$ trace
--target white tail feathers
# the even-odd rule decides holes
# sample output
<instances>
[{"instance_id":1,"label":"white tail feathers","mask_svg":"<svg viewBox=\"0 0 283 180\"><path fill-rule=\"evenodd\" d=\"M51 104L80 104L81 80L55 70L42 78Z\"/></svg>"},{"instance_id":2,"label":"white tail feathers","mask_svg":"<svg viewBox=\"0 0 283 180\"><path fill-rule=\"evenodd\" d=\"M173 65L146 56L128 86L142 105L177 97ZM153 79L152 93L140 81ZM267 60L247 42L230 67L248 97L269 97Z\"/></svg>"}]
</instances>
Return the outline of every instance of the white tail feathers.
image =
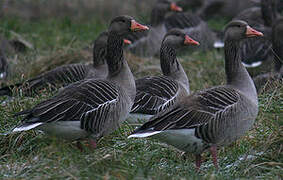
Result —
<instances>
[{"instance_id":1,"label":"white tail feathers","mask_svg":"<svg viewBox=\"0 0 283 180\"><path fill-rule=\"evenodd\" d=\"M41 122L32 124L26 126L24 125L17 127L15 129L14 128L12 132L14 132L27 131L36 127L43 124L44 123Z\"/></svg>"},{"instance_id":2,"label":"white tail feathers","mask_svg":"<svg viewBox=\"0 0 283 180\"><path fill-rule=\"evenodd\" d=\"M158 134L162 132L163 131L154 131L152 132L138 133L130 135L130 136L127 137L129 138L142 138L152 136L156 134Z\"/></svg>"}]
</instances>

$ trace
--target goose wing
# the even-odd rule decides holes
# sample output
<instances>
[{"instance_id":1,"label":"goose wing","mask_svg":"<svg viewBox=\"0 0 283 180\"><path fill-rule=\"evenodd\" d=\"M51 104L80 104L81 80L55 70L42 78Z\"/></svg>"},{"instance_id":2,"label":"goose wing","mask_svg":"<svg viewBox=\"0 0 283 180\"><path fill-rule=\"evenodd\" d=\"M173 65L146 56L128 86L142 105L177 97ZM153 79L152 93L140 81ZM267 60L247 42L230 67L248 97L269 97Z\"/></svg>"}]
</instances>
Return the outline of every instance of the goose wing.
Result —
<instances>
[{"instance_id":1,"label":"goose wing","mask_svg":"<svg viewBox=\"0 0 283 180\"><path fill-rule=\"evenodd\" d=\"M41 88L45 87L49 85L57 87L60 86L65 86L71 83L82 80L86 77L88 70L90 66L82 64L73 64L69 65L66 65L56 68L41 75L32 79L28 80L27 83L29 87L29 89L34 89Z\"/></svg>"},{"instance_id":2,"label":"goose wing","mask_svg":"<svg viewBox=\"0 0 283 180\"><path fill-rule=\"evenodd\" d=\"M168 111L164 111L152 118L152 120L146 123L141 127L134 132L136 133L140 133L156 131L160 131L178 129L187 129L199 127L204 126L212 122L219 123L218 121L222 120L221 117L227 113L233 110L234 106L239 102L239 93L232 88L224 87L216 87L189 96L181 102Z\"/></svg>"},{"instance_id":3,"label":"goose wing","mask_svg":"<svg viewBox=\"0 0 283 180\"><path fill-rule=\"evenodd\" d=\"M116 107L119 96L118 90L117 86L107 81L99 80L85 80L73 84L68 86L57 95L52 98L47 100L40 103L30 110L20 112L16 114L16 116L26 114L26 115L22 122L25 126L30 124L41 124L59 121L81 121L81 128L92 132L96 132L107 119L110 110Z\"/></svg>"},{"instance_id":4,"label":"goose wing","mask_svg":"<svg viewBox=\"0 0 283 180\"><path fill-rule=\"evenodd\" d=\"M68 84L82 80L86 77L88 71L91 67L90 65L78 64L73 64L69 65L65 65L60 67L58 67L34 78L30 79L23 83L19 83L12 85L7 86L0 89L0 95L6 95L11 96L12 94L12 90L15 88L19 88L23 91L25 95L30 96L34 93L36 93L41 90L48 87L55 88L67 86Z\"/></svg>"},{"instance_id":5,"label":"goose wing","mask_svg":"<svg viewBox=\"0 0 283 180\"><path fill-rule=\"evenodd\" d=\"M156 76L154 77L147 77L136 80L136 87L137 91L135 101L131 111L133 113L154 114L167 108L171 106L175 103L176 99L176 95L179 89L179 88L178 84L174 81L164 76Z\"/></svg>"}]
</instances>

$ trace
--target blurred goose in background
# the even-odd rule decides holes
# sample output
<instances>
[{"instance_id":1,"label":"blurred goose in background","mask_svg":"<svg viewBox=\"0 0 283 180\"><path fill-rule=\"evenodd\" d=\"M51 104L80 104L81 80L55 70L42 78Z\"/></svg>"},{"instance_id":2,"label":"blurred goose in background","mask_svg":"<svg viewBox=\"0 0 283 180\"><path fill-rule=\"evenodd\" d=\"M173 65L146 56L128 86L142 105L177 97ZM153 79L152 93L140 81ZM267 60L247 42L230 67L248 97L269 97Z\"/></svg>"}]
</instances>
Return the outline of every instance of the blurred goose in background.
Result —
<instances>
[{"instance_id":1,"label":"blurred goose in background","mask_svg":"<svg viewBox=\"0 0 283 180\"><path fill-rule=\"evenodd\" d=\"M217 157L217 147L228 145L242 136L251 128L258 114L258 104L257 93L253 82L247 71L241 62L240 43L242 39L255 36L263 36L263 34L251 28L245 21L235 20L229 23L225 29L225 68L227 79L227 84L206 89L188 96L168 110L157 114L148 122L136 130L128 138L134 137L141 138L151 136L158 139L183 151L196 154L196 168L199 169L201 164L201 155L205 150L210 149L215 167L218 168Z\"/></svg>"},{"instance_id":2,"label":"blurred goose in background","mask_svg":"<svg viewBox=\"0 0 283 180\"><path fill-rule=\"evenodd\" d=\"M283 74L283 65L282 67L283 61L283 18L278 18L280 19L276 20L272 27L272 48L274 52L274 64L275 66L273 71L267 73L261 74L257 76L253 79L256 86L258 92L262 92L260 91L266 86L268 82L272 82L276 80L281 80L282 82Z\"/></svg>"},{"instance_id":3,"label":"blurred goose in background","mask_svg":"<svg viewBox=\"0 0 283 180\"><path fill-rule=\"evenodd\" d=\"M19 83L12 85L7 86L0 89L0 96L7 95L12 96L14 88L20 88L23 94L27 96L31 96L35 93L37 93L41 90L48 87L52 90L60 87L64 87L70 84L81 80L90 78L95 79L106 79L108 72L108 70L105 58L107 49L108 32L102 32L97 38L94 42L93 47L93 64L74 64L64 65L44 73L34 78L27 80L23 83ZM124 43L130 43L130 42L124 39Z\"/></svg>"},{"instance_id":4,"label":"blurred goose in background","mask_svg":"<svg viewBox=\"0 0 283 180\"><path fill-rule=\"evenodd\" d=\"M230 20L242 11L242 10L256 6L258 6L260 2L260 0L203 0L202 6L197 10L196 14L200 16L202 19L207 20L214 18L224 17L229 20ZM187 0L182 0L185 1Z\"/></svg>"},{"instance_id":5,"label":"blurred goose in background","mask_svg":"<svg viewBox=\"0 0 283 180\"><path fill-rule=\"evenodd\" d=\"M130 31L148 30L148 27L139 24L132 18L128 16L118 16L111 21L108 31L107 50L106 60L108 67L108 74L105 80L86 79L72 84L66 87L55 96L38 104L31 109L25 110L16 114L15 116L25 115L19 126L13 129L13 132L26 131L35 128L37 128L49 134L69 140L79 140L89 138L91 145L95 148L97 139L110 133L117 129L120 123L123 122L130 111L135 99L136 91L134 78L123 55L123 39Z\"/></svg>"},{"instance_id":6,"label":"blurred goose in background","mask_svg":"<svg viewBox=\"0 0 283 180\"><path fill-rule=\"evenodd\" d=\"M136 80L136 86L137 92L134 104L131 111L130 118L126 121L131 122L131 118L138 117L142 118L142 119L151 117L153 115L170 107L174 104L179 101L190 93L189 82L186 74L182 66L179 62L176 56L177 54L177 49L185 46L194 45L199 45L199 43L191 38L180 30L178 29L171 29L165 36L162 42L160 50L160 63L163 76L150 76L141 78Z\"/></svg>"},{"instance_id":7,"label":"blurred goose in background","mask_svg":"<svg viewBox=\"0 0 283 180\"><path fill-rule=\"evenodd\" d=\"M261 0L261 7L254 7L247 9L243 11L234 18L235 19L246 21L251 27L264 33L264 37L257 37L244 40L241 47L242 59L243 64L247 67L255 67L259 66L264 62L272 59L272 54L271 47L272 49L271 36L271 29L272 25L276 19L277 15L277 0ZM256 72L249 72L254 76ZM270 68L266 67L268 68L263 68L268 70ZM273 64L270 61L269 64Z\"/></svg>"},{"instance_id":8,"label":"blurred goose in background","mask_svg":"<svg viewBox=\"0 0 283 180\"><path fill-rule=\"evenodd\" d=\"M9 64L8 66L7 58L4 51L5 51L5 48L3 43L1 41L0 50L0 81L2 78L2 80L7 78L9 69Z\"/></svg>"},{"instance_id":9,"label":"blurred goose in background","mask_svg":"<svg viewBox=\"0 0 283 180\"><path fill-rule=\"evenodd\" d=\"M150 23L151 27L148 33L140 33L135 36L131 34L125 38L129 39L132 43L128 48L129 51L137 55L142 56L150 57L156 55L158 55L160 48L162 40L167 31L167 30L164 23L165 23L165 14L171 11L182 11L182 9L173 2L171 2L167 0L158 0L154 6L151 13Z\"/></svg>"},{"instance_id":10,"label":"blurred goose in background","mask_svg":"<svg viewBox=\"0 0 283 180\"><path fill-rule=\"evenodd\" d=\"M213 48L216 41L216 34L208 27L207 23L203 21L200 17L190 12L178 12L180 13L175 13L171 15L166 18L165 23L167 29L177 28L181 29L187 34L191 37L196 40L200 43L200 47L197 49L207 50Z\"/></svg>"}]
</instances>

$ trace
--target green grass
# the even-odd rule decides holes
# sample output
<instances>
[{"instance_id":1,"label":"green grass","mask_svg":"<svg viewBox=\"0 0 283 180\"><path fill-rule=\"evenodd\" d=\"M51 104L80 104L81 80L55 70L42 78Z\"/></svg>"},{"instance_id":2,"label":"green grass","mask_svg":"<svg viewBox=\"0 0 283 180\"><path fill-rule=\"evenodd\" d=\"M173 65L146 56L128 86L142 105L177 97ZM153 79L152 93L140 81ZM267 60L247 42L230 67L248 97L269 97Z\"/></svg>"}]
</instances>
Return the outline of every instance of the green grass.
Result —
<instances>
[{"instance_id":1,"label":"green grass","mask_svg":"<svg viewBox=\"0 0 283 180\"><path fill-rule=\"evenodd\" d=\"M201 173L196 173L194 167L194 159L192 155L182 156L180 151L152 139L126 139L130 132L135 128L125 123L114 133L100 140L97 149L93 150L86 147L83 152L79 151L75 143L66 142L55 138L49 137L37 131L31 131L4 136L0 136L0 179L8 178L15 179L45 179L49 178L62 179L80 179L84 178L101 179L232 179L282 179L283 173L283 135L283 85L278 83L272 90L259 95L259 104L260 110L253 129L244 137L229 146L219 149L219 158L220 170L216 172L213 166L210 154L204 152L204 162L201 168ZM16 82L21 79L21 73L28 77L31 69L30 64L38 61L43 57L51 58L55 53L68 53L71 47L73 53L88 45L106 25L92 19L87 23L74 22L67 18L63 19L49 19L32 22L14 18L6 18L0 25L0 29L9 39L10 35L9 30L13 30L21 35L35 46L35 51L31 50L24 54L18 54L17 63L12 64L12 68L18 69L9 82ZM211 51L206 53L196 52L179 58L189 77L192 91L196 91L208 87L225 83L223 51ZM6 133L18 124L21 118L13 118L13 113L29 108L52 95L47 93L32 98L28 98L19 96L0 105L0 133ZM158 60L140 60L135 63L146 67L153 64L158 65ZM148 71L143 72L137 75L156 74L156 71ZM8 97L1 97L1 101L8 100ZM15 55L10 55L10 59L15 59ZM133 61L131 59L131 67L135 67Z\"/></svg>"}]
</instances>

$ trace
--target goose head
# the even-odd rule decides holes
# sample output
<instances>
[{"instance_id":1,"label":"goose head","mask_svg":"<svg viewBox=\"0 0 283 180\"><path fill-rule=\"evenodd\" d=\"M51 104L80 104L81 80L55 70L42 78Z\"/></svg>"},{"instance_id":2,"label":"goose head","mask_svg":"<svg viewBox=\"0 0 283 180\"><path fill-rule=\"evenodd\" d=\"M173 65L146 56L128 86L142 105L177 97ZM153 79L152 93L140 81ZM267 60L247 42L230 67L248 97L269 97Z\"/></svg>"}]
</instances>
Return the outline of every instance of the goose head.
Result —
<instances>
[{"instance_id":1,"label":"goose head","mask_svg":"<svg viewBox=\"0 0 283 180\"><path fill-rule=\"evenodd\" d=\"M129 16L123 15L124 16L119 16L113 19L110 24L109 29L109 33L114 33L120 36L124 36L133 31L142 31L150 29L147 26L143 25L140 24L136 22L133 18Z\"/></svg>"},{"instance_id":2,"label":"goose head","mask_svg":"<svg viewBox=\"0 0 283 180\"><path fill-rule=\"evenodd\" d=\"M165 44L172 46L170 47L174 47L178 48L183 46L194 45L199 45L199 42L198 42L194 40L186 34L179 29L172 29L166 34L163 40L163 43L167 43Z\"/></svg>"},{"instance_id":3,"label":"goose head","mask_svg":"<svg viewBox=\"0 0 283 180\"><path fill-rule=\"evenodd\" d=\"M261 32L257 31L249 26L245 21L238 20L234 20L227 24L227 25L225 28L225 40L229 40L236 41L247 38L252 37L259 36L263 36L263 34Z\"/></svg>"},{"instance_id":4,"label":"goose head","mask_svg":"<svg viewBox=\"0 0 283 180\"><path fill-rule=\"evenodd\" d=\"M166 12L173 11L182 11L182 8L178 6L175 2L171 2L167 0L161 0L157 1L154 7L154 8L159 10L162 11Z\"/></svg>"}]
</instances>

